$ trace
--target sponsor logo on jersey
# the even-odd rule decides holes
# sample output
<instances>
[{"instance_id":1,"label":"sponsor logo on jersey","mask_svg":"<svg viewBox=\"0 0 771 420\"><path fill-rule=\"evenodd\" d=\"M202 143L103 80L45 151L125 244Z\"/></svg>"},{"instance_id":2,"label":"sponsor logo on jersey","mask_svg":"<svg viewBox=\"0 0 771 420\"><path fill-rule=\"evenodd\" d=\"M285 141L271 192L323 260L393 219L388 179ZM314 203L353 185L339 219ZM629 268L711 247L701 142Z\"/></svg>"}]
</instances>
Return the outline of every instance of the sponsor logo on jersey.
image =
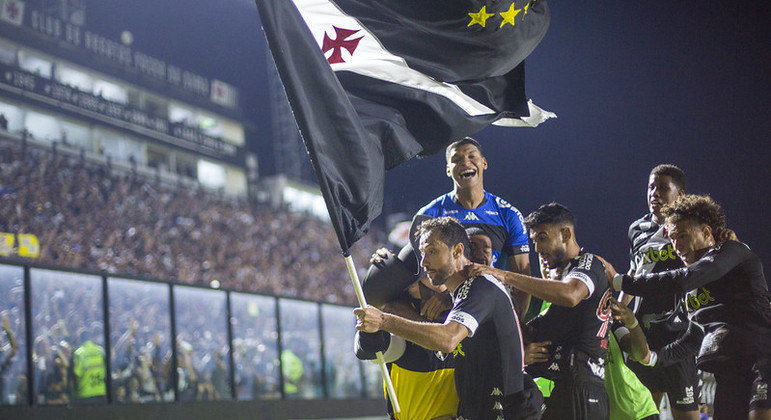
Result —
<instances>
[{"instance_id":1,"label":"sponsor logo on jersey","mask_svg":"<svg viewBox=\"0 0 771 420\"><path fill-rule=\"evenodd\" d=\"M489 215L494 216L498 215L498 212L491 210L487 210L486 209L485 214Z\"/></svg>"},{"instance_id":2,"label":"sponsor logo on jersey","mask_svg":"<svg viewBox=\"0 0 771 420\"><path fill-rule=\"evenodd\" d=\"M444 213L444 215L451 215L456 214L460 211L456 210L445 210Z\"/></svg>"},{"instance_id":3,"label":"sponsor logo on jersey","mask_svg":"<svg viewBox=\"0 0 771 420\"><path fill-rule=\"evenodd\" d=\"M464 220L478 221L480 220L476 214L470 212L465 215Z\"/></svg>"},{"instance_id":4,"label":"sponsor logo on jersey","mask_svg":"<svg viewBox=\"0 0 771 420\"><path fill-rule=\"evenodd\" d=\"M602 379L604 379L605 375L604 376L605 370L604 366L601 362L599 363L595 363L591 360L587 360L587 364L592 374Z\"/></svg>"},{"instance_id":5,"label":"sponsor logo on jersey","mask_svg":"<svg viewBox=\"0 0 771 420\"><path fill-rule=\"evenodd\" d=\"M676 401L676 404L684 405L687 404L693 404L695 400L694 395L694 391L693 386L689 386L691 387L685 387L684 390L684 394L685 394L682 400L680 400Z\"/></svg>"},{"instance_id":6,"label":"sponsor logo on jersey","mask_svg":"<svg viewBox=\"0 0 771 420\"><path fill-rule=\"evenodd\" d=\"M453 356L456 357L462 356L465 357L465 353L462 348L462 343L463 342L459 343L453 351Z\"/></svg>"},{"instance_id":7,"label":"sponsor logo on jersey","mask_svg":"<svg viewBox=\"0 0 771 420\"><path fill-rule=\"evenodd\" d=\"M493 396L501 396L503 395L502 392L499 387L493 387L492 391L490 395Z\"/></svg>"},{"instance_id":8,"label":"sponsor logo on jersey","mask_svg":"<svg viewBox=\"0 0 771 420\"><path fill-rule=\"evenodd\" d=\"M590 270L591 265L593 260L593 254L587 253L585 253L579 257L578 266L575 268L582 270Z\"/></svg>"},{"instance_id":9,"label":"sponsor logo on jersey","mask_svg":"<svg viewBox=\"0 0 771 420\"><path fill-rule=\"evenodd\" d=\"M689 312L694 311L698 309L703 306L705 306L712 302L715 302L715 298L711 296L711 290L704 288L702 288L689 292L686 298L686 306Z\"/></svg>"},{"instance_id":10,"label":"sponsor logo on jersey","mask_svg":"<svg viewBox=\"0 0 771 420\"><path fill-rule=\"evenodd\" d=\"M496 201L498 206L502 208L508 208L512 207L510 204L501 198L500 197L496 197Z\"/></svg>"},{"instance_id":11,"label":"sponsor logo on jersey","mask_svg":"<svg viewBox=\"0 0 771 420\"><path fill-rule=\"evenodd\" d=\"M639 267L648 264L654 264L658 262L662 262L671 260L675 260L678 258L670 242L664 249L649 248L646 250L640 250L635 256L635 264Z\"/></svg>"},{"instance_id":12,"label":"sponsor logo on jersey","mask_svg":"<svg viewBox=\"0 0 771 420\"><path fill-rule=\"evenodd\" d=\"M468 295L469 290L472 282L473 282L473 279L468 279L460 286L459 287L456 292L454 297L454 301L458 302L464 300Z\"/></svg>"},{"instance_id":13,"label":"sponsor logo on jersey","mask_svg":"<svg viewBox=\"0 0 771 420\"><path fill-rule=\"evenodd\" d=\"M758 381L752 396L751 402L760 401L764 401L768 400L768 384L762 381Z\"/></svg>"}]
</instances>

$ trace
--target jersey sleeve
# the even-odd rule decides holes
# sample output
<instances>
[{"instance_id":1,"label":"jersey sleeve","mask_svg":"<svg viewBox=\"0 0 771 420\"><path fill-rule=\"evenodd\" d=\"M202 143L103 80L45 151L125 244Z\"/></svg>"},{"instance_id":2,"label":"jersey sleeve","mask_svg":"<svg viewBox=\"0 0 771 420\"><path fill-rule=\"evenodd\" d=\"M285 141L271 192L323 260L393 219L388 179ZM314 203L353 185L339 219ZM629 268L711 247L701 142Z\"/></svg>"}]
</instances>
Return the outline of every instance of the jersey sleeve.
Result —
<instances>
[{"instance_id":1,"label":"jersey sleeve","mask_svg":"<svg viewBox=\"0 0 771 420\"><path fill-rule=\"evenodd\" d=\"M635 261L634 250L634 236L636 231L635 227L639 223L635 222L631 224L628 230L629 254L630 263L628 273L629 275L633 275L637 271L637 266Z\"/></svg>"},{"instance_id":2,"label":"jersey sleeve","mask_svg":"<svg viewBox=\"0 0 771 420\"><path fill-rule=\"evenodd\" d=\"M469 331L469 337L473 336L479 325L492 315L492 310L494 306L492 303L495 298L494 294L496 290L494 286L482 278L478 277L471 281L467 281L456 290L452 309L448 315L447 320L457 322L465 326Z\"/></svg>"},{"instance_id":3,"label":"jersey sleeve","mask_svg":"<svg viewBox=\"0 0 771 420\"><path fill-rule=\"evenodd\" d=\"M719 279L747 258L748 252L746 245L737 242L729 241L712 250L696 262L685 268L649 274L637 277L625 276L622 282L622 290L633 294L646 295L685 292L701 287L711 282Z\"/></svg>"},{"instance_id":4,"label":"jersey sleeve","mask_svg":"<svg viewBox=\"0 0 771 420\"><path fill-rule=\"evenodd\" d=\"M425 215L431 217L439 217L439 213L441 201L445 196L440 196L429 203L425 206L418 210L417 215Z\"/></svg>"},{"instance_id":5,"label":"jersey sleeve","mask_svg":"<svg viewBox=\"0 0 771 420\"><path fill-rule=\"evenodd\" d=\"M584 253L579 256L577 265L573 268L564 276L563 281L566 281L570 279L575 279L584 283L589 291L588 295L583 299L588 299L595 293L596 289L601 289L599 293L604 293L604 283L600 281L604 276L604 269L600 261L594 257L594 255L590 253ZM601 277L599 275L601 270Z\"/></svg>"},{"instance_id":6,"label":"jersey sleeve","mask_svg":"<svg viewBox=\"0 0 771 420\"><path fill-rule=\"evenodd\" d=\"M508 235L504 244L503 251L508 255L516 255L530 252L527 231L524 224L524 218L519 210L508 203L504 200L497 198L497 203L500 208L506 223L506 228Z\"/></svg>"},{"instance_id":7,"label":"jersey sleeve","mask_svg":"<svg viewBox=\"0 0 771 420\"><path fill-rule=\"evenodd\" d=\"M385 362L392 362L398 360L404 354L406 347L406 343L404 339L384 331L379 331L372 333L357 331L354 342L354 352L357 357L362 360L375 360L377 352L383 352L384 356Z\"/></svg>"},{"instance_id":8,"label":"jersey sleeve","mask_svg":"<svg viewBox=\"0 0 771 420\"><path fill-rule=\"evenodd\" d=\"M666 345L657 352L657 361L656 366L668 366L676 363L698 354L703 339L705 334L704 329L698 324L689 320L689 324L686 332L673 342Z\"/></svg>"}]
</instances>

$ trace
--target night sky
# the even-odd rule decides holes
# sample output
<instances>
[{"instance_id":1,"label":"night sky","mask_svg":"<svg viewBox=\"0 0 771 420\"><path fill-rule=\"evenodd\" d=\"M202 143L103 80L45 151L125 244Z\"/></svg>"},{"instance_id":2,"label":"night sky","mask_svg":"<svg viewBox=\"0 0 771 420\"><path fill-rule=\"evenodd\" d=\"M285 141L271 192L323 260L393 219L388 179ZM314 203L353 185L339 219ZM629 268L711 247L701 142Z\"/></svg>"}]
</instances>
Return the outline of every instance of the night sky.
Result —
<instances>
[{"instance_id":1,"label":"night sky","mask_svg":"<svg viewBox=\"0 0 771 420\"><path fill-rule=\"evenodd\" d=\"M770 164L771 113L769 109L771 78L771 3L764 1L682 1L671 2L551 1L552 24L544 40L527 61L527 92L536 104L559 115L535 129L489 128L476 135L487 157L486 189L508 200L526 215L541 204L555 200L570 207L578 218L577 239L582 246L609 259L619 270L628 268L627 227L647 212L645 193L649 170L658 163L673 163L684 169L689 178L689 193L709 194L726 209L728 225L759 255L766 268L771 258L768 213L771 209ZM250 147L260 155L261 167L269 167L271 144L265 43L255 6L245 0L134 1L88 0L87 27L116 40L123 29L134 32L133 48L240 87L248 116L261 134ZM444 174L444 156L437 155L424 159L415 159L387 174L384 213L413 212L452 186Z\"/></svg>"}]
</instances>

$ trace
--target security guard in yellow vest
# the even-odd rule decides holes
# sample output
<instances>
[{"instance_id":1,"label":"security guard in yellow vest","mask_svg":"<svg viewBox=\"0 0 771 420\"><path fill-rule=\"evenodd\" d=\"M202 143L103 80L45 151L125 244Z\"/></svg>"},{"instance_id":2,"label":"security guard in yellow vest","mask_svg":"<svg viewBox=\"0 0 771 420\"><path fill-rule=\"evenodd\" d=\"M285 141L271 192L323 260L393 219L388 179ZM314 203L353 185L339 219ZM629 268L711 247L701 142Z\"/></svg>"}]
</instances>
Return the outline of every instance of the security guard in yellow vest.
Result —
<instances>
[{"instance_id":1,"label":"security guard in yellow vest","mask_svg":"<svg viewBox=\"0 0 771 420\"><path fill-rule=\"evenodd\" d=\"M105 380L106 370L105 349L89 340L87 340L73 352L73 372L76 378L74 395L76 402L84 403L97 402L104 402L106 394L106 385Z\"/></svg>"}]
</instances>

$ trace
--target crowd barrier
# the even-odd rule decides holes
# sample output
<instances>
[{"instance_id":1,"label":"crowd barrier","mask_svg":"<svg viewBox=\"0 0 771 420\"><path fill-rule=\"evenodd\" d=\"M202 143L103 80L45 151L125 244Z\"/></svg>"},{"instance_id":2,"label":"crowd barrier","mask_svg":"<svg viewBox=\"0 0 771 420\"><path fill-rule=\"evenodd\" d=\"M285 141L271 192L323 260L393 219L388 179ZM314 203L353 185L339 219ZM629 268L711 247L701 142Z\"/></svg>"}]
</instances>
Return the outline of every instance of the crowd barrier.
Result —
<instances>
[{"instance_id":1,"label":"crowd barrier","mask_svg":"<svg viewBox=\"0 0 771 420\"><path fill-rule=\"evenodd\" d=\"M308 407L316 414L324 412L311 402L318 401L327 408L344 405L368 415L384 413L383 392L377 365L357 360L352 351L355 319L350 307L294 299L193 286L140 278L130 278L8 261L0 263L0 317L7 331L0 330L0 413L15 407L27 407L26 413L40 414L66 406L69 411L83 406L84 412L98 413L116 406L129 413L148 405L157 411L169 403L181 409L205 414L206 409L190 409L215 402L223 411L242 407L274 414L289 407ZM313 287L313 279L308 279L308 287Z\"/></svg>"}]
</instances>

